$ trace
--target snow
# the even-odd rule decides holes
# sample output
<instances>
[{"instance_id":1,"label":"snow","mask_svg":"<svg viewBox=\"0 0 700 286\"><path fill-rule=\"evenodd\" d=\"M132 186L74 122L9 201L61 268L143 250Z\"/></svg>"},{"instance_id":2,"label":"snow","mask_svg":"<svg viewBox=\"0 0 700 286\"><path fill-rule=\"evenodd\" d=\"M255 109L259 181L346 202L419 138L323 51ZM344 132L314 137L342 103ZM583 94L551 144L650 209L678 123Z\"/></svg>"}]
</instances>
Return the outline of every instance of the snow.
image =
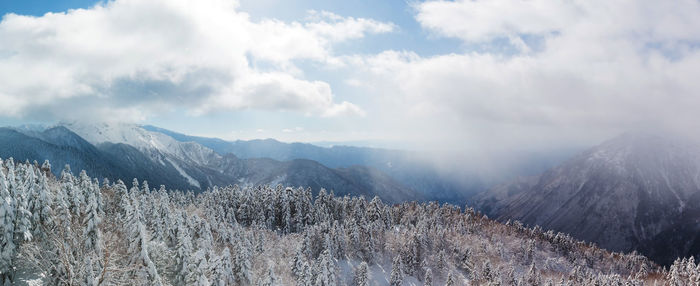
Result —
<instances>
[{"instance_id":1,"label":"snow","mask_svg":"<svg viewBox=\"0 0 700 286\"><path fill-rule=\"evenodd\" d=\"M154 159L160 160L157 155L160 153L170 157L176 158L181 161L190 162L200 165L207 165L221 157L212 150L194 142L180 142L169 136L159 132L149 131L136 124L120 123L96 123L92 124L82 123L60 123L64 126L77 134L89 142L95 145L103 143L123 143L134 147L147 154L151 154Z\"/></svg>"},{"instance_id":2,"label":"snow","mask_svg":"<svg viewBox=\"0 0 700 286\"><path fill-rule=\"evenodd\" d=\"M167 161L189 182L192 186L196 186L197 188L201 187L199 182L193 178L188 174L173 160L169 158L166 158Z\"/></svg>"},{"instance_id":3,"label":"snow","mask_svg":"<svg viewBox=\"0 0 700 286\"><path fill-rule=\"evenodd\" d=\"M286 180L287 178L287 174L281 174L283 175L276 176L274 180L270 182L270 185L274 186L279 184L283 184Z\"/></svg>"}]
</instances>

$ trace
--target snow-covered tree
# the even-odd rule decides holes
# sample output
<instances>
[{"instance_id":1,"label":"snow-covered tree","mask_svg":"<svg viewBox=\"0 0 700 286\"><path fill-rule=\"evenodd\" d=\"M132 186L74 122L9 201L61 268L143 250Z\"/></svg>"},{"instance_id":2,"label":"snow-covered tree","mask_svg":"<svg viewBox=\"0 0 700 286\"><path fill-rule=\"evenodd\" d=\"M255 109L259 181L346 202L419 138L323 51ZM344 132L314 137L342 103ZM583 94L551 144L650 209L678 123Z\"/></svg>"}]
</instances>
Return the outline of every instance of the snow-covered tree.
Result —
<instances>
[{"instance_id":1,"label":"snow-covered tree","mask_svg":"<svg viewBox=\"0 0 700 286\"><path fill-rule=\"evenodd\" d=\"M292 261L291 262L291 266L292 274L298 279L301 275L303 268L304 263L306 260L301 243L297 248L294 256Z\"/></svg>"},{"instance_id":2,"label":"snow-covered tree","mask_svg":"<svg viewBox=\"0 0 700 286\"><path fill-rule=\"evenodd\" d=\"M426 268L425 275L423 281L423 285L426 286L431 286L433 285L432 278L432 271L429 267L427 270Z\"/></svg>"},{"instance_id":3,"label":"snow-covered tree","mask_svg":"<svg viewBox=\"0 0 700 286\"><path fill-rule=\"evenodd\" d=\"M403 283L404 275L402 269L402 264L400 255L396 255L393 260L391 273L389 282L391 286L399 286Z\"/></svg>"},{"instance_id":4,"label":"snow-covered tree","mask_svg":"<svg viewBox=\"0 0 700 286\"><path fill-rule=\"evenodd\" d=\"M143 281L147 281L153 285L162 285L161 278L156 268L149 255L148 246L149 239L144 225L142 221L142 216L138 205L138 201L125 201L125 208L127 211L126 231L128 235L128 252L130 256L130 265L134 268L133 275Z\"/></svg>"},{"instance_id":5,"label":"snow-covered tree","mask_svg":"<svg viewBox=\"0 0 700 286\"><path fill-rule=\"evenodd\" d=\"M362 262L355 270L354 277L354 285L357 286L368 286L370 282L369 271L369 267L367 263L366 262Z\"/></svg>"},{"instance_id":6,"label":"snow-covered tree","mask_svg":"<svg viewBox=\"0 0 700 286\"><path fill-rule=\"evenodd\" d=\"M311 270L311 267L307 261L302 262L301 272L298 274L296 286L301 286L312 285L313 281L313 274Z\"/></svg>"},{"instance_id":7,"label":"snow-covered tree","mask_svg":"<svg viewBox=\"0 0 700 286\"><path fill-rule=\"evenodd\" d=\"M679 259L666 272L639 254L612 253L564 234L528 228L517 222L503 224L493 221L469 208L462 209L449 204L411 202L389 205L376 198L369 202L362 197L337 197L331 192L321 191L314 202L310 189L261 186L255 187L218 187L198 193L164 189L148 190L135 180L130 192L121 181L103 184L83 173L76 179L67 167L58 180L35 165L8 160L0 162L0 281L8 286L14 283L14 270L25 272L28 267L45 275L47 285L254 285L372 285L390 282L395 285L410 281L414 284L430 285L438 281L454 285L546 285L558 280L560 285L629 285L658 284L698 285L700 268L693 259ZM21 208L30 211L31 240L24 240ZM370 267L385 271L370 272ZM354 264L354 270L345 267ZM82 194L83 200L74 199Z\"/></svg>"},{"instance_id":8,"label":"snow-covered tree","mask_svg":"<svg viewBox=\"0 0 700 286\"><path fill-rule=\"evenodd\" d=\"M44 174L39 174L39 183L35 192L32 193L33 198L30 206L30 210L32 214L33 235L43 235L42 225L50 229L53 225L53 210L51 206L52 204L51 192L48 185L48 180Z\"/></svg>"},{"instance_id":9,"label":"snow-covered tree","mask_svg":"<svg viewBox=\"0 0 700 286\"><path fill-rule=\"evenodd\" d=\"M210 284L209 278L207 276L209 267L205 252L202 248L201 250L196 251L192 257L191 263L187 265L188 269L188 274L186 278L186 285L205 286L209 286Z\"/></svg>"},{"instance_id":10,"label":"snow-covered tree","mask_svg":"<svg viewBox=\"0 0 700 286\"><path fill-rule=\"evenodd\" d=\"M250 257L250 250L247 243L241 240L237 241L236 253L234 257L233 268L234 274L238 283L243 284L247 284L251 283L251 276L250 272L251 268Z\"/></svg>"},{"instance_id":11,"label":"snow-covered tree","mask_svg":"<svg viewBox=\"0 0 700 286\"><path fill-rule=\"evenodd\" d=\"M452 272L449 272L447 276L445 286L456 286L456 280Z\"/></svg>"},{"instance_id":12,"label":"snow-covered tree","mask_svg":"<svg viewBox=\"0 0 700 286\"><path fill-rule=\"evenodd\" d=\"M0 199L3 199L0 203L0 268L1 282L5 285L13 285L13 260L15 255L16 247L14 240L15 218L14 203L14 199L11 195L8 182L2 167L2 161L0 161Z\"/></svg>"},{"instance_id":13,"label":"snow-covered tree","mask_svg":"<svg viewBox=\"0 0 700 286\"><path fill-rule=\"evenodd\" d=\"M277 285L277 277L274 271L273 267L274 263L273 262L269 262L268 264L267 271L258 281L257 285L260 286L273 286Z\"/></svg>"},{"instance_id":14,"label":"snow-covered tree","mask_svg":"<svg viewBox=\"0 0 700 286\"><path fill-rule=\"evenodd\" d=\"M335 263L328 249L325 249L319 257L315 267L316 271L316 278L313 285L320 286L329 286L336 285L336 270Z\"/></svg>"},{"instance_id":15,"label":"snow-covered tree","mask_svg":"<svg viewBox=\"0 0 700 286\"><path fill-rule=\"evenodd\" d=\"M91 190L88 194L88 198L86 208L86 214L84 220L85 229L84 227L85 246L90 250L94 250L98 257L102 257L103 253L102 239L102 235L99 227L102 221L98 206L97 197L95 190Z\"/></svg>"},{"instance_id":16,"label":"snow-covered tree","mask_svg":"<svg viewBox=\"0 0 700 286\"><path fill-rule=\"evenodd\" d=\"M236 278L233 272L233 266L232 257L230 251L227 246L222 252L222 256L217 259L214 264L214 268L212 276L213 283L212 284L216 286L234 285L236 282Z\"/></svg>"},{"instance_id":17,"label":"snow-covered tree","mask_svg":"<svg viewBox=\"0 0 700 286\"><path fill-rule=\"evenodd\" d=\"M527 285L533 285L533 286L542 284L541 283L541 277L534 263L532 263L526 275L526 281Z\"/></svg>"}]
</instances>

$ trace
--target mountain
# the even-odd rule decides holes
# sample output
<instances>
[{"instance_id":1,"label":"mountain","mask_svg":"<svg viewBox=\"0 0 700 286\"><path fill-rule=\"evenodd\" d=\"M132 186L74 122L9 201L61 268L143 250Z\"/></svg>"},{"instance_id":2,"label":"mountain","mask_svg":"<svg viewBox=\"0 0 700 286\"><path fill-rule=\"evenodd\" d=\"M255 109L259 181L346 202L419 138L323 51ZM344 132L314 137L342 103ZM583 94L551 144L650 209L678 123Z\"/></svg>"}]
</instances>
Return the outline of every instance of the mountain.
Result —
<instances>
[{"instance_id":1,"label":"mountain","mask_svg":"<svg viewBox=\"0 0 700 286\"><path fill-rule=\"evenodd\" d=\"M617 251L628 251L637 250L664 264L670 264L676 257L700 254L698 234L700 191L700 146L687 140L644 134L626 134L603 143L536 177L524 178L511 183L498 186L478 196L476 206L487 214L500 220L519 220L526 224L568 233L579 239L595 242L605 248Z\"/></svg>"},{"instance_id":2,"label":"mountain","mask_svg":"<svg viewBox=\"0 0 700 286\"><path fill-rule=\"evenodd\" d=\"M242 159L267 158L282 161L301 159L312 160L331 168L355 168L359 166L366 166L380 171L406 186L419 192L422 197L432 200L462 204L475 194L487 189L495 181L501 181L500 175L496 178L482 174L483 166L475 166L469 158L462 160L455 160L455 156L443 156L449 158L439 158L436 154L376 148L345 146L322 147L305 143L286 143L271 139L242 140L228 141L216 138L192 136L152 126L146 125L142 129L167 135L172 138L181 142L195 142L209 148L220 155L233 154ZM526 167L520 166L514 172L519 174L526 170L532 170L532 164ZM534 158L527 158L520 161L535 161Z\"/></svg>"},{"instance_id":3,"label":"mountain","mask_svg":"<svg viewBox=\"0 0 700 286\"><path fill-rule=\"evenodd\" d=\"M153 186L164 185L174 189L202 191L215 185L239 184L244 186L278 184L310 187L315 194L323 187L333 190L337 195L364 195L368 197L378 196L389 202L398 202L408 200L425 200L422 195L378 170L362 166L353 166L346 168L329 168L315 161L298 159L287 161L281 161L265 158L241 159L230 153L221 155L196 142L182 142L162 133L150 131L133 124L106 124L63 123L53 127L40 128L35 126L0 129L0 142L4 148L0 148L0 155L22 161L26 160L43 162L47 158L61 167L52 169L57 175L67 163L75 170L86 170L89 175L128 182L135 178L146 180Z\"/></svg>"},{"instance_id":4,"label":"mountain","mask_svg":"<svg viewBox=\"0 0 700 286\"><path fill-rule=\"evenodd\" d=\"M182 178L172 165L153 164L151 160L138 150L130 145L106 143L98 147L93 145L63 126L57 126L42 130L28 130L20 128L0 128L0 156L7 158L11 157L18 161L36 161L42 164L46 159L53 163L53 174L57 175L63 170L63 166L68 165L75 171L86 170L89 175L102 178L119 179L126 181L136 178L147 180L154 186L165 184L173 188L189 189L190 184Z\"/></svg>"}]
</instances>

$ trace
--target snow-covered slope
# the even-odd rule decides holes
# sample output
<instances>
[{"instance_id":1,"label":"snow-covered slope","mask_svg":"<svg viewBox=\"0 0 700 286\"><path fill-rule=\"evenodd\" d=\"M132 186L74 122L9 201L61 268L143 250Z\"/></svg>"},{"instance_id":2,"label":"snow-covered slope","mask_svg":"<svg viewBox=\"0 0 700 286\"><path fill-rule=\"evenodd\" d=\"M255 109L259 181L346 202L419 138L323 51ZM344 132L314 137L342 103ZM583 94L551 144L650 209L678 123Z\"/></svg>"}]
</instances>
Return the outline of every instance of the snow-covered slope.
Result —
<instances>
[{"instance_id":1,"label":"snow-covered slope","mask_svg":"<svg viewBox=\"0 0 700 286\"><path fill-rule=\"evenodd\" d=\"M516 219L528 224L569 233L578 238L598 243L608 249L626 251L638 249L683 219L690 202L700 194L700 146L684 140L643 134L627 134L606 142L542 174L539 178L516 182L495 188L479 197L477 205L489 214L502 220ZM503 190L516 190L509 194Z\"/></svg>"},{"instance_id":2,"label":"snow-covered slope","mask_svg":"<svg viewBox=\"0 0 700 286\"><path fill-rule=\"evenodd\" d=\"M65 123L61 124L95 145L106 143L123 143L134 147L149 155L165 164L159 156L164 154L168 157L204 166L211 164L215 160L222 158L212 150L199 144L192 142L181 142L176 140L169 136L162 133L149 131L136 124L116 123L98 123L94 124L76 123Z\"/></svg>"}]
</instances>

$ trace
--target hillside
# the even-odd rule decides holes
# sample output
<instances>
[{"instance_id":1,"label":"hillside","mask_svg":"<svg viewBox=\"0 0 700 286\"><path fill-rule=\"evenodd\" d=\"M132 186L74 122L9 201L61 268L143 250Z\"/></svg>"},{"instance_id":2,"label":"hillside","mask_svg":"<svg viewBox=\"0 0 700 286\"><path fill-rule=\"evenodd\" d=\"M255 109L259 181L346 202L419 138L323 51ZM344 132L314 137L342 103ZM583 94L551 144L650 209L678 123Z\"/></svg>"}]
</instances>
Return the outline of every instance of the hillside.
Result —
<instances>
[{"instance_id":1,"label":"hillside","mask_svg":"<svg viewBox=\"0 0 700 286\"><path fill-rule=\"evenodd\" d=\"M237 187L217 188L198 194L153 189L134 180L130 189L121 182L100 184L83 173L76 177L64 171L59 179L44 175L50 170L6 160L0 164L0 195L4 199L0 207L0 269L2 282L26 283L30 281L61 285L368 285L542 285L556 282L568 285L636 285L673 282L688 283L699 277L693 261L680 261L665 273L641 255L612 253L562 234L527 228L518 223L500 224L469 209L462 211L458 206L411 202L389 206L377 198L368 201L363 197L336 197L323 191L313 199L309 190L278 187L241 188Z\"/></svg>"},{"instance_id":2,"label":"hillside","mask_svg":"<svg viewBox=\"0 0 700 286\"><path fill-rule=\"evenodd\" d=\"M700 145L678 138L641 134L627 134L603 143L536 177L526 178L499 186L479 196L477 206L486 213L503 221L511 219L553 230L568 233L576 238L597 243L603 247L617 251L628 251L637 250L666 265L672 263L675 258L700 254L697 242L693 242L698 233L696 225L700 217L696 207L700 196Z\"/></svg>"}]
</instances>

